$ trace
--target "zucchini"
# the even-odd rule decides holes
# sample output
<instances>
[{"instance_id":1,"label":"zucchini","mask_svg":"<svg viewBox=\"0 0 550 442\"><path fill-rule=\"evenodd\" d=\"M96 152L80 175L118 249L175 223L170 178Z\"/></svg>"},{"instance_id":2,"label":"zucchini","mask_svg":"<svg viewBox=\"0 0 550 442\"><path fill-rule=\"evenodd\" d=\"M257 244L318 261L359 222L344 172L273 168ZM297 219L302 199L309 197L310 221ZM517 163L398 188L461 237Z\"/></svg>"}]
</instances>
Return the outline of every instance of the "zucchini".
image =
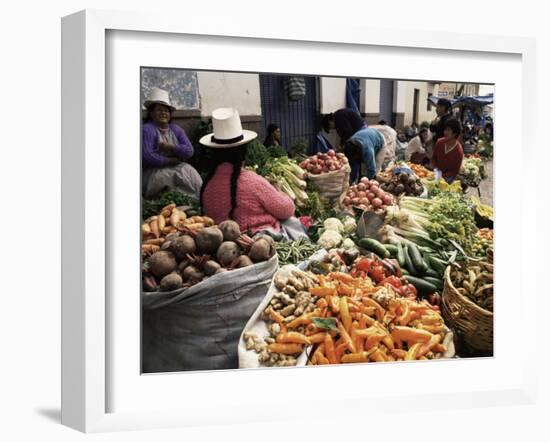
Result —
<instances>
[{"instance_id":1,"label":"zucchini","mask_svg":"<svg viewBox=\"0 0 550 442\"><path fill-rule=\"evenodd\" d=\"M426 277L440 278L444 275L443 274L439 274L438 272L431 268L429 268L428 271L425 272Z\"/></svg>"},{"instance_id":2,"label":"zucchini","mask_svg":"<svg viewBox=\"0 0 550 442\"><path fill-rule=\"evenodd\" d=\"M417 271L417 273L422 273L426 271L427 267L423 260L422 256L417 246L413 245L414 244L409 244L407 248L408 248L408 253L414 267Z\"/></svg>"},{"instance_id":3,"label":"zucchini","mask_svg":"<svg viewBox=\"0 0 550 442\"><path fill-rule=\"evenodd\" d=\"M404 268L405 264L405 256L403 246L401 243L398 243L397 248L398 246L397 255L397 259L401 268Z\"/></svg>"},{"instance_id":4,"label":"zucchini","mask_svg":"<svg viewBox=\"0 0 550 442\"><path fill-rule=\"evenodd\" d=\"M405 275L406 280L410 283L415 286L419 294L425 294L432 293L438 291L438 288L432 283L424 279L408 275Z\"/></svg>"},{"instance_id":5,"label":"zucchini","mask_svg":"<svg viewBox=\"0 0 550 442\"><path fill-rule=\"evenodd\" d=\"M405 266L404 268L412 275L416 275L416 270L412 263L410 256L409 257L408 247L404 246L403 249L405 262Z\"/></svg>"},{"instance_id":6,"label":"zucchini","mask_svg":"<svg viewBox=\"0 0 550 442\"><path fill-rule=\"evenodd\" d=\"M424 280L434 285L438 290L442 290L443 288L443 281L439 278L432 277L428 276L426 276L422 278L424 279Z\"/></svg>"},{"instance_id":7,"label":"zucchini","mask_svg":"<svg viewBox=\"0 0 550 442\"><path fill-rule=\"evenodd\" d=\"M376 254L382 258L390 258L390 253L385 247L385 246L378 241L372 238L361 238L358 243L359 247L363 248Z\"/></svg>"},{"instance_id":8,"label":"zucchini","mask_svg":"<svg viewBox=\"0 0 550 442\"><path fill-rule=\"evenodd\" d=\"M410 275L409 271L407 271L404 267L400 269L403 276Z\"/></svg>"},{"instance_id":9,"label":"zucchini","mask_svg":"<svg viewBox=\"0 0 550 442\"><path fill-rule=\"evenodd\" d=\"M397 256L398 246L394 244L383 244L383 245L390 253L391 257L395 257Z\"/></svg>"}]
</instances>

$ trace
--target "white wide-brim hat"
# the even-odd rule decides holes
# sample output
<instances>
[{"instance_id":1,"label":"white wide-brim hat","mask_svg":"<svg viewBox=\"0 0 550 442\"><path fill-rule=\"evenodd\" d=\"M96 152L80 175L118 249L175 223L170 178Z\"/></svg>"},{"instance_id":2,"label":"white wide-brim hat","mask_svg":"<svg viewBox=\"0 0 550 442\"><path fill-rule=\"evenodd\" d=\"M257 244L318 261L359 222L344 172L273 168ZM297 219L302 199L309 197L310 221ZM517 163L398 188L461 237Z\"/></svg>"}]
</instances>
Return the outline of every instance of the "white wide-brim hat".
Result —
<instances>
[{"instance_id":1,"label":"white wide-brim hat","mask_svg":"<svg viewBox=\"0 0 550 442\"><path fill-rule=\"evenodd\" d=\"M153 87L151 91L148 99L144 103L145 108L149 109L149 107L155 104L160 104L169 107L171 111L175 111L177 109L171 105L170 101L169 94L166 90L161 89L157 87Z\"/></svg>"},{"instance_id":2,"label":"white wide-brim hat","mask_svg":"<svg viewBox=\"0 0 550 442\"><path fill-rule=\"evenodd\" d=\"M212 112L212 120L213 132L204 136L200 139L200 144L213 148L227 148L239 146L249 142L257 137L257 132L242 129L241 121L237 110L233 108L218 108Z\"/></svg>"}]
</instances>

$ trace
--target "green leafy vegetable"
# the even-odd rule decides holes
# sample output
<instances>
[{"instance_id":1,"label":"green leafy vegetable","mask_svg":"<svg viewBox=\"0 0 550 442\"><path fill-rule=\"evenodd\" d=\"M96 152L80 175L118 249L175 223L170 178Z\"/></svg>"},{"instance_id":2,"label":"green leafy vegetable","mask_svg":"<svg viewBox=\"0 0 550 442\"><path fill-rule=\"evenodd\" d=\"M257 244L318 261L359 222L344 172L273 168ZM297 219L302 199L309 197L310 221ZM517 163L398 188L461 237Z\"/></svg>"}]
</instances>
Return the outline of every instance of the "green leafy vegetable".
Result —
<instances>
[{"instance_id":1,"label":"green leafy vegetable","mask_svg":"<svg viewBox=\"0 0 550 442\"><path fill-rule=\"evenodd\" d=\"M335 318L325 318L315 317L311 319L313 323L318 329L333 330L338 331L337 323Z\"/></svg>"},{"instance_id":2,"label":"green leafy vegetable","mask_svg":"<svg viewBox=\"0 0 550 442\"><path fill-rule=\"evenodd\" d=\"M162 208L169 204L173 203L179 206L189 206L198 211L201 208L198 200L179 191L175 190L163 192L157 199L149 199L142 198L142 218L145 219L158 214Z\"/></svg>"}]
</instances>

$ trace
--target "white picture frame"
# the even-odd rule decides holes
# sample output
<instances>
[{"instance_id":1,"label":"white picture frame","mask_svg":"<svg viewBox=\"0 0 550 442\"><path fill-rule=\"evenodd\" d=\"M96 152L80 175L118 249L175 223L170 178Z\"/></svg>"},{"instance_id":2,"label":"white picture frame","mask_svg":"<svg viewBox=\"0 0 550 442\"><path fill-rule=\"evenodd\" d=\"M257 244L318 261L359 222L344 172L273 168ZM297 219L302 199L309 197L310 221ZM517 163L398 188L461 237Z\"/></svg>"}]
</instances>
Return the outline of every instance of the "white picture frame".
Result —
<instances>
[{"instance_id":1,"label":"white picture frame","mask_svg":"<svg viewBox=\"0 0 550 442\"><path fill-rule=\"evenodd\" d=\"M116 135L108 132L106 122L113 118L120 103L110 99L110 83L117 76L107 68L121 54L109 46L108 35L138 35L145 51L128 55L136 64L146 51L146 40L167 40L172 44L183 44L186 38L198 44L230 38L236 49L247 47L253 62L224 60L217 69L249 71L254 64L261 65L261 45L280 51L296 48L296 55L306 49L320 52L370 50L384 57L384 51L412 51L437 58L472 57L480 62L492 56L510 61L515 91L502 90L496 81L496 145L506 147L515 142L521 147L521 159L515 163L520 175L527 177L536 157L533 133L525 128L535 112L529 103L535 100L535 45L532 39L513 37L490 38L463 34L381 30L362 27L333 26L330 33L308 27L296 28L279 23L274 29L248 23L246 28L197 16L183 26L178 18L167 15L87 10L62 18L62 415L62 424L86 432L95 432L226 423L253 422L312 415L324 406L338 401L338 407L330 407L337 414L357 415L407 409L413 401L417 410L479 406L534 403L536 386L534 359L528 358L514 362L508 348L498 342L517 343L517 338L498 324L499 318L509 318L510 303L514 302L520 318L528 313L529 294L536 294L535 280L523 279L515 285L507 284L506 276L514 267L501 258L514 251L503 242L507 229L516 228L522 245L514 250L523 267L527 266L527 256L535 255L533 243L525 240L536 222L537 189L510 188L503 179L496 194L497 223L495 257L501 269L496 272L497 297L495 301L495 357L490 360L441 361L435 364L370 364L368 374L381 378L395 376L398 370L407 370L407 376L417 377L428 371L442 381L446 372L452 378L463 373L484 372L486 381L469 384L465 378L450 390L388 388L384 391L363 387L350 391L307 396L307 407L298 407L258 394L252 402L247 394L265 386L268 392L277 391L265 384L268 377L295 387L321 377L330 383L338 382L344 372L348 380L364 376L366 366L239 371L195 373L171 376L142 376L130 366L137 361L129 361L131 372L117 373L118 363L130 360L111 340L118 312L111 296L113 268L120 256L109 247L117 231L111 191L118 170L108 146L116 141ZM509 102L520 106L517 132L508 141L499 136L498 124L508 123L505 95L512 92ZM135 408L113 405L111 393L124 383L128 388L117 393L120 404L131 402L130 387L138 385L127 382L125 373L141 385L147 403ZM527 352L534 348L536 323L532 320L522 322L522 348ZM505 195L521 199L518 223L509 218L514 214L497 202ZM175 392L187 383L186 404L176 407L168 392ZM329 72L310 72L329 75L360 74L352 68L340 65ZM189 68L216 69L214 57L211 66L194 61L192 49L188 54ZM496 176L504 176L514 163L507 163L503 156L496 164ZM281 62L280 72L293 72L290 63L299 66L298 57L290 57L293 61ZM216 392L216 400L203 400L204 391ZM491 370L505 370L490 383ZM491 81L482 73L477 73L478 82ZM422 78L420 65L417 77L410 73L402 78ZM380 69L372 67L371 76L377 78ZM138 132L129 139L140 139ZM375 404L363 399L376 398Z\"/></svg>"}]
</instances>

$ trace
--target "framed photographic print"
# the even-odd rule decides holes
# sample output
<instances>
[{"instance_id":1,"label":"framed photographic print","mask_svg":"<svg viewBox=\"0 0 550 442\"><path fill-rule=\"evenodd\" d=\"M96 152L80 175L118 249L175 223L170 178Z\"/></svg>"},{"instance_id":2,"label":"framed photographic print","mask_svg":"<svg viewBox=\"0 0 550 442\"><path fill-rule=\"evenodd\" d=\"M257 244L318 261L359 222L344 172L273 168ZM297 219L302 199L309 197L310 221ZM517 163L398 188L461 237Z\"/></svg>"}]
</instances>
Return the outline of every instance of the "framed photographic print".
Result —
<instances>
[{"instance_id":1,"label":"framed photographic print","mask_svg":"<svg viewBox=\"0 0 550 442\"><path fill-rule=\"evenodd\" d=\"M534 87L534 46L531 40L518 38L480 39L471 35L398 32L342 27L333 40L309 28L268 30L251 27L246 31L204 19L182 27L170 18L86 10L63 19L63 130L62 423L86 432L270 420L314 415L320 408L337 402L342 413L357 415L403 409L413 400L417 409L532 402L534 390L533 363L517 357L516 348L529 348L536 324L525 320L527 299L535 292L533 279L518 278L534 245L527 240L535 209L536 192L507 177L525 175L532 159L533 137L526 129ZM430 378L430 382L395 383L400 378ZM521 334L508 324L526 323ZM322 384L343 385L334 389L319 389ZM298 399L280 392L301 392ZM513 234L522 245L505 239Z\"/></svg>"}]
</instances>

